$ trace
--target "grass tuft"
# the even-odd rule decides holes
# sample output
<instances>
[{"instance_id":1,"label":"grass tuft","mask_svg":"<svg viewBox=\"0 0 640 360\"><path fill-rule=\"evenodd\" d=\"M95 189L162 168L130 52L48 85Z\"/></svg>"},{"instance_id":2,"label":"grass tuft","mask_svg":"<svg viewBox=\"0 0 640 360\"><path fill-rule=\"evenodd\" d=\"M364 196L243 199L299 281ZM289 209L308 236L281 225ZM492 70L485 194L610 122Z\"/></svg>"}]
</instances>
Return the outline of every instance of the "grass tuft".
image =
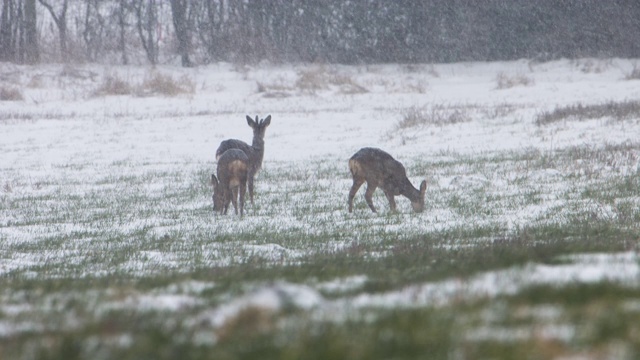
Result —
<instances>
[{"instance_id":1,"label":"grass tuft","mask_svg":"<svg viewBox=\"0 0 640 360\"><path fill-rule=\"evenodd\" d=\"M434 125L437 126L443 126L467 122L472 120L464 108L458 107L449 107L441 105L437 105L428 109L416 107L412 107L404 111L403 119L396 124L395 130Z\"/></svg>"},{"instance_id":2,"label":"grass tuft","mask_svg":"<svg viewBox=\"0 0 640 360\"><path fill-rule=\"evenodd\" d=\"M531 78L521 74L513 75L508 75L500 71L496 77L497 89L507 89L512 88L518 86L530 86L534 84L534 80Z\"/></svg>"},{"instance_id":3,"label":"grass tuft","mask_svg":"<svg viewBox=\"0 0 640 360\"><path fill-rule=\"evenodd\" d=\"M123 80L117 75L108 75L103 78L102 84L93 92L94 96L119 95L128 95L132 94L134 87L127 82Z\"/></svg>"},{"instance_id":4,"label":"grass tuft","mask_svg":"<svg viewBox=\"0 0 640 360\"><path fill-rule=\"evenodd\" d=\"M314 93L321 90L326 90L334 86L338 87L339 92L346 94L356 94L368 92L367 89L357 83L349 76L341 74L334 70L330 70L323 66L320 66L302 70L298 72L298 77L294 86L303 92L310 93Z\"/></svg>"},{"instance_id":5,"label":"grass tuft","mask_svg":"<svg viewBox=\"0 0 640 360\"><path fill-rule=\"evenodd\" d=\"M635 63L632 69L625 77L626 80L640 80L640 69L637 65Z\"/></svg>"},{"instance_id":6,"label":"grass tuft","mask_svg":"<svg viewBox=\"0 0 640 360\"><path fill-rule=\"evenodd\" d=\"M537 115L535 122L538 126L546 125L565 120L583 120L596 119L608 117L618 121L636 117L640 117L640 101L636 100L617 102L612 101L607 103L594 105L583 105L582 103L561 107L557 107L553 110L544 112Z\"/></svg>"},{"instance_id":7,"label":"grass tuft","mask_svg":"<svg viewBox=\"0 0 640 360\"><path fill-rule=\"evenodd\" d=\"M172 76L155 71L154 71L145 78L139 87L137 93L141 96L147 96L153 94L159 94L167 96L175 96L181 94L191 94L195 93L195 85L189 77L183 76L178 79L174 79Z\"/></svg>"},{"instance_id":8,"label":"grass tuft","mask_svg":"<svg viewBox=\"0 0 640 360\"><path fill-rule=\"evenodd\" d=\"M6 86L0 86L0 101L20 101L24 100L24 96L20 90L14 87Z\"/></svg>"},{"instance_id":9,"label":"grass tuft","mask_svg":"<svg viewBox=\"0 0 640 360\"><path fill-rule=\"evenodd\" d=\"M189 77L185 76L176 79L170 75L154 71L145 76L141 83L132 83L122 79L120 76L111 74L104 76L102 82L93 92L93 96L126 95L134 95L143 97L155 95L172 96L176 96L182 94L191 94L195 93L195 85Z\"/></svg>"}]
</instances>

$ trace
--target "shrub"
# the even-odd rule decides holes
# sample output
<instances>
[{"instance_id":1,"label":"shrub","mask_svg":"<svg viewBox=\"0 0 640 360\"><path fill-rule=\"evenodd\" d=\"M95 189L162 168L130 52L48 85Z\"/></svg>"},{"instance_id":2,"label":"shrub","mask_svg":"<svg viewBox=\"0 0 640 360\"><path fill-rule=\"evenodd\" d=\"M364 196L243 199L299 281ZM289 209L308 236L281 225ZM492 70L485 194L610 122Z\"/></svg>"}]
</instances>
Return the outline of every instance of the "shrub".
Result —
<instances>
[{"instance_id":1,"label":"shrub","mask_svg":"<svg viewBox=\"0 0 640 360\"><path fill-rule=\"evenodd\" d=\"M16 88L12 87L9 87L4 86L0 87L0 101L20 101L24 100L24 98L20 90Z\"/></svg>"},{"instance_id":2,"label":"shrub","mask_svg":"<svg viewBox=\"0 0 640 360\"><path fill-rule=\"evenodd\" d=\"M134 94L138 96L149 96L158 94L168 96L175 96L179 94L186 93L190 94L195 92L195 85L188 76L183 76L176 80L172 76L154 71L147 75L140 84L132 84L122 79L117 75L106 75L100 85L93 93L95 96L118 95L127 95Z\"/></svg>"},{"instance_id":3,"label":"shrub","mask_svg":"<svg viewBox=\"0 0 640 360\"><path fill-rule=\"evenodd\" d=\"M269 83L269 84L261 82L257 82L257 92L262 94L266 98L285 98L290 96L291 88L283 84L281 80L274 83Z\"/></svg>"},{"instance_id":4,"label":"shrub","mask_svg":"<svg viewBox=\"0 0 640 360\"><path fill-rule=\"evenodd\" d=\"M575 66L579 68L582 73L588 74L597 73L601 73L608 69L612 64L611 59L578 59L571 61L575 63Z\"/></svg>"},{"instance_id":5,"label":"shrub","mask_svg":"<svg viewBox=\"0 0 640 360\"><path fill-rule=\"evenodd\" d=\"M397 123L396 128L399 129L409 128L418 126L433 125L441 126L471 121L470 117L464 109L457 107L447 107L439 105L433 107L429 110L422 108L412 107L406 110L403 116L403 119Z\"/></svg>"},{"instance_id":6,"label":"shrub","mask_svg":"<svg viewBox=\"0 0 640 360\"><path fill-rule=\"evenodd\" d=\"M132 93L133 87L128 83L121 79L116 75L109 75L104 77L101 85L94 91L94 95L98 96L111 95L127 95Z\"/></svg>"},{"instance_id":7,"label":"shrub","mask_svg":"<svg viewBox=\"0 0 640 360\"><path fill-rule=\"evenodd\" d=\"M329 89L331 85L339 87L341 93L350 94L364 93L368 90L355 82L351 77L329 70L322 66L303 70L298 72L298 78L295 83L295 87L296 87L304 92L314 93L319 90L324 90Z\"/></svg>"},{"instance_id":8,"label":"shrub","mask_svg":"<svg viewBox=\"0 0 640 360\"><path fill-rule=\"evenodd\" d=\"M138 94L142 96L153 94L160 94L168 96L173 96L184 93L188 93L191 94L195 92L195 84L186 76L182 76L180 79L176 80L171 76L157 72L154 72L145 78L139 89Z\"/></svg>"},{"instance_id":9,"label":"shrub","mask_svg":"<svg viewBox=\"0 0 640 360\"><path fill-rule=\"evenodd\" d=\"M517 86L530 86L534 84L534 80L524 75L517 75L509 76L500 71L496 78L497 85L497 89L506 89L511 88Z\"/></svg>"},{"instance_id":10,"label":"shrub","mask_svg":"<svg viewBox=\"0 0 640 360\"><path fill-rule=\"evenodd\" d=\"M630 73L625 76L625 79L628 80L640 80L640 68L637 67L637 64L634 64L633 68Z\"/></svg>"}]
</instances>

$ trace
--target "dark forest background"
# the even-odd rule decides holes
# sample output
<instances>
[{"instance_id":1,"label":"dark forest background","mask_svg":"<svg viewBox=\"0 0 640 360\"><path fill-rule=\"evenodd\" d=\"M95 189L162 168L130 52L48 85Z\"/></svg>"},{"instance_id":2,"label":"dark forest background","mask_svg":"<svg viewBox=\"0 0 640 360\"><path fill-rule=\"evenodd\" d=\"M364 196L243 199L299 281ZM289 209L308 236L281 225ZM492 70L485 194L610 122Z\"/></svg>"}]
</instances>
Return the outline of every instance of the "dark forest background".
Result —
<instances>
[{"instance_id":1,"label":"dark forest background","mask_svg":"<svg viewBox=\"0 0 640 360\"><path fill-rule=\"evenodd\" d=\"M70 1L66 0L0 0L0 60L18 63L60 62L96 62L114 64L147 63L178 63L189 66L221 61L240 63L253 63L265 60L277 63L301 62L356 63L418 63L505 60L524 58L544 60L584 57L640 57L640 0L361 0L355 1L333 0L100 0Z\"/></svg>"}]
</instances>

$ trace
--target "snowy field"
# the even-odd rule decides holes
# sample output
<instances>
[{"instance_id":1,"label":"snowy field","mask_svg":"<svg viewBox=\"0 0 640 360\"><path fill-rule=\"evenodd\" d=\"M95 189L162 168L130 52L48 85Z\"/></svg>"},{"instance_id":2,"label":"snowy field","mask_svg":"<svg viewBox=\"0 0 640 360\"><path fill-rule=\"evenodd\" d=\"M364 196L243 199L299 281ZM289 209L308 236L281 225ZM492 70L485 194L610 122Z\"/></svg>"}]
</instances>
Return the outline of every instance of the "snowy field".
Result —
<instances>
[{"instance_id":1,"label":"snowy field","mask_svg":"<svg viewBox=\"0 0 640 360\"><path fill-rule=\"evenodd\" d=\"M151 353L168 358L179 352L186 358L216 357L296 358L323 348L322 356L361 358L403 356L417 358L431 347L421 337L439 339L435 358L521 358L518 354L535 352L542 358L633 358L640 355L639 225L640 221L640 78L634 59L580 59L539 63L528 61L418 65L365 65L236 66L225 63L197 68L45 65L30 67L0 63L0 87L19 91L23 98L0 103L0 357L22 359L49 353L55 358L68 358L67 350L81 358L134 358ZM222 139L252 140L244 115L265 117L270 113L273 119L266 132L264 166L257 178L255 205L247 204L244 217L213 215L209 178L215 167L215 150ZM381 147L403 163L414 186L427 179L426 211L414 214L407 198L397 197L399 213L392 213L380 189L373 198L380 212L374 215L364 203L364 186L356 196L354 213L347 212L347 194L352 183L346 161L363 146ZM380 349L365 346L372 338Z\"/></svg>"}]
</instances>

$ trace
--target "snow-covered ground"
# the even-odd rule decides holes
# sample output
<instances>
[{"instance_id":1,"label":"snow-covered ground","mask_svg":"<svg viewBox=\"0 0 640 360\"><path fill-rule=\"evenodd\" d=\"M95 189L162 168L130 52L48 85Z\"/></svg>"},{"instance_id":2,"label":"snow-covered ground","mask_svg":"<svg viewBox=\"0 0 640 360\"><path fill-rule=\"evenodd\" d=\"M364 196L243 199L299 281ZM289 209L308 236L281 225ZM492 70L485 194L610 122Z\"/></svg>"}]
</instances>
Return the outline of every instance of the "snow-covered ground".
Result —
<instances>
[{"instance_id":1,"label":"snow-covered ground","mask_svg":"<svg viewBox=\"0 0 640 360\"><path fill-rule=\"evenodd\" d=\"M345 159L362 146L373 145L392 151L397 158L418 154L429 157L444 151L473 154L531 148L547 151L572 145L609 144L636 140L632 130L638 121L603 127L603 121L574 122L546 129L537 127L533 122L536 114L562 106L576 104L592 104L638 99L640 91L637 81L624 80L635 64L631 60L605 60L559 61L538 64L525 61L501 63L473 63L433 65L418 68L388 65L374 65L358 67L320 66L236 68L226 64L187 69L161 67L156 70L179 79L184 75L195 87L195 93L172 97L92 96L105 76L115 76L133 84L140 82L152 71L145 68L99 68L81 65L67 76L61 66L44 66L32 68L3 64L2 72L24 92L25 101L2 102L2 169L43 167L68 164L73 160L89 159L95 163L110 164L124 159L136 161L168 161L185 158L211 162L211 154L221 140L229 137L250 140L250 130L245 125L244 115L273 115L274 121L268 131L266 161L298 161L316 157L332 156ZM410 108L430 108L436 106L462 108L474 121L456 125L404 131L390 138L386 135ZM317 90L301 89L296 83L299 72L319 72L318 78L347 77L367 91L353 94L331 84ZM531 84L498 89L499 74L509 77L526 76ZM580 64L592 61L599 64L598 69L585 72ZM486 116L508 106L508 116ZM260 85L274 91L259 92Z\"/></svg>"},{"instance_id":2,"label":"snow-covered ground","mask_svg":"<svg viewBox=\"0 0 640 360\"><path fill-rule=\"evenodd\" d=\"M544 126L535 125L537 115L566 105L591 105L640 99L640 80L626 80L637 62L623 59L582 59L537 63L528 61L445 64L415 66L393 65L343 66L319 65L280 66L265 64L256 66L212 65L192 69L45 65L34 67L0 64L0 85L20 89L25 100L0 102L0 275L27 278L84 278L119 274L149 276L157 272L187 273L194 268L223 266L257 258L275 264L293 264L311 253L344 249L359 241L375 241L375 231L413 234L467 224L495 224L510 230L571 212L587 212L599 219L615 219L618 213L607 204L577 199L568 203L562 193L582 191L576 175L594 172L599 180L640 173L638 142L640 118L617 120L608 118L568 120ZM191 321L218 326L246 306L259 306L276 310L289 306L334 316L343 309L398 306L437 306L455 298L507 294L534 283L611 280L626 283L638 280L638 253L626 252L574 259L567 265L529 265L523 268L484 273L465 280L455 279L412 286L374 295L356 291L367 281L366 273L329 282L259 284L246 293L195 314ZM214 150L226 138L252 140L244 115L274 118L265 136L266 147L263 171L257 179L258 205L242 219L212 217L206 180L214 165ZM363 146L381 147L405 163L413 183L428 178L427 210L421 215L411 215L406 199L398 199L402 216L390 219L384 215L388 207L382 195L375 199L382 214L374 216L363 206L347 215L346 198L350 183L346 160ZM173 311L202 305L201 292L217 284L192 282L183 288L126 296L105 294L100 310L125 307ZM135 86L158 72L193 90L177 95L94 95L110 75ZM548 167L526 168L524 157L538 158L577 148L596 150L625 145L630 150L612 153L608 159L550 162ZM462 199L476 188L502 200L488 206L490 215L461 214L446 207L445 193ZM256 238L264 228L275 234L292 232L313 237L329 228L345 234L320 244ZM402 127L401 122L410 111L445 118L457 113L463 121ZM19 305L21 295L0 293L0 313L10 316L33 310ZM0 336L40 328L0 319ZM503 199L533 191L540 201L523 204ZM364 222L371 232L349 233L349 229ZM500 163L476 168L473 163L493 158ZM332 300L324 299L322 294L348 294ZM131 245L127 239L142 239L143 243ZM305 204L316 208L305 216ZM504 79L513 81L513 86L500 85ZM624 201L640 204L639 196ZM111 252L120 254L116 261L109 258ZM389 256L383 251L368 256ZM307 185L318 191L310 196ZM356 200L362 206L362 189Z\"/></svg>"}]
</instances>

